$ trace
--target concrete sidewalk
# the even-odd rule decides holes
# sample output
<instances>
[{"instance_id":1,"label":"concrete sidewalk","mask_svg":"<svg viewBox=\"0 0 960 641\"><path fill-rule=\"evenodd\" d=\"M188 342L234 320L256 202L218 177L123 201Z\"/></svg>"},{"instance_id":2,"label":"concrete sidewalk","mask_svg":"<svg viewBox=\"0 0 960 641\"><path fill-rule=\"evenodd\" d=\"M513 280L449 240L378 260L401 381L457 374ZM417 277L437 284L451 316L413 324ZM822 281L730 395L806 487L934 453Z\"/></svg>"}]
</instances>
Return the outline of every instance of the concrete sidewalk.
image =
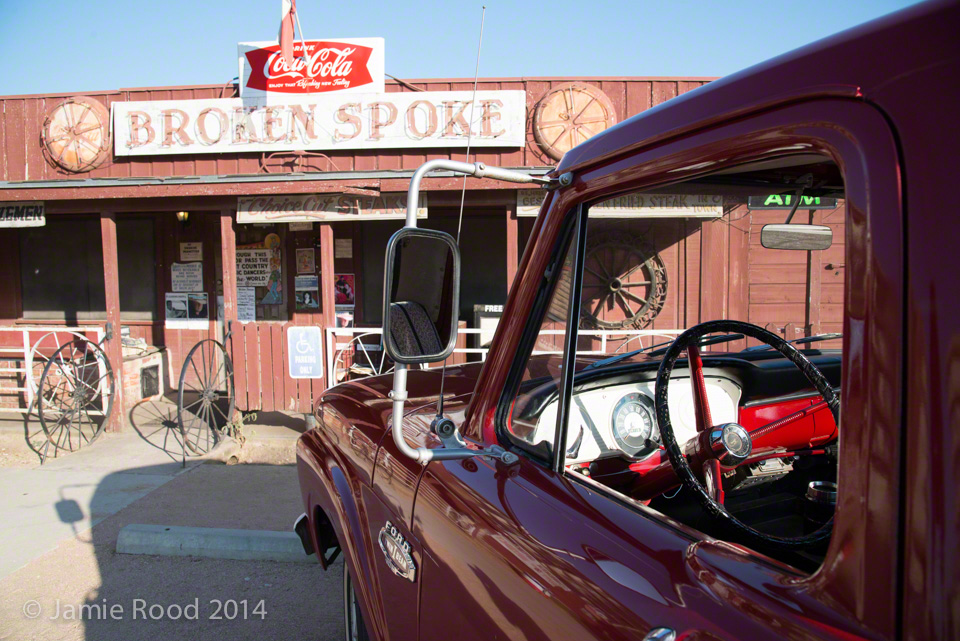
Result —
<instances>
[{"instance_id":1,"label":"concrete sidewalk","mask_svg":"<svg viewBox=\"0 0 960 641\"><path fill-rule=\"evenodd\" d=\"M78 451L49 459L40 467L38 458L31 462L18 461L15 467L0 467L0 560L0 579L57 546L61 541L77 536L201 462L198 458L187 458L185 468L176 422L176 405L167 400L142 402L132 410L127 430L118 434L103 433L93 444ZM265 424L247 424L244 430L248 440L240 452L240 462L293 463L295 455L295 442L306 426L301 415L270 413L257 418ZM1 426L4 448L20 439L18 447L30 454L23 434L35 432L32 425L4 421ZM225 498L224 507L246 512L232 500L243 502L241 491L235 497ZM175 521L167 524L206 526L207 524ZM254 527L232 523L229 527ZM159 523L153 519L133 522ZM253 529L272 529L260 526Z\"/></svg>"},{"instance_id":2,"label":"concrete sidewalk","mask_svg":"<svg viewBox=\"0 0 960 641\"><path fill-rule=\"evenodd\" d=\"M90 447L32 468L0 468L0 562L0 578L54 548L62 541L77 536L200 462L188 461L186 469L159 449L150 447L135 433L105 434Z\"/></svg>"}]
</instances>

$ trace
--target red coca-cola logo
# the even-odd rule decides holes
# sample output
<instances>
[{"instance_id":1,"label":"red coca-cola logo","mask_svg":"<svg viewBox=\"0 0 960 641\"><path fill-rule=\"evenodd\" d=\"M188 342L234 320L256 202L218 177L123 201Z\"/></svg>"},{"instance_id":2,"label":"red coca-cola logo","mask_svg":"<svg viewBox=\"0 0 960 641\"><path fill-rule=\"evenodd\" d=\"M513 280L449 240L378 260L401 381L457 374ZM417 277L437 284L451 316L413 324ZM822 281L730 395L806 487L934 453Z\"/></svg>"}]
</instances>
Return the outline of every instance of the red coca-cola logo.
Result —
<instances>
[{"instance_id":1,"label":"red coca-cola logo","mask_svg":"<svg viewBox=\"0 0 960 641\"><path fill-rule=\"evenodd\" d=\"M296 42L294 48L294 63L289 66L285 65L280 52L280 44L249 51L245 53L251 72L245 87L257 90L287 93L316 93L349 89L369 84L373 81L368 68L368 61L373 51L370 47L349 43L322 41L306 41L306 52L302 43Z\"/></svg>"}]
</instances>

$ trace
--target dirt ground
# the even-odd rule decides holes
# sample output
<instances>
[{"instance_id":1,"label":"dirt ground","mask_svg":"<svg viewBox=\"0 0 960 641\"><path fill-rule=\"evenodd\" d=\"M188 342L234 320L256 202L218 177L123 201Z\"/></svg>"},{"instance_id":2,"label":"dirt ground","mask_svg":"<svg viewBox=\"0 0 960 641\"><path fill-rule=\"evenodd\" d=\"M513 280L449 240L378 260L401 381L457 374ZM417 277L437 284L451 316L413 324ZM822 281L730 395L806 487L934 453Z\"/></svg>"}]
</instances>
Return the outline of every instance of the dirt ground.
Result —
<instances>
[{"instance_id":1,"label":"dirt ground","mask_svg":"<svg viewBox=\"0 0 960 641\"><path fill-rule=\"evenodd\" d=\"M115 554L116 535L124 525L135 523L278 530L288 530L302 509L294 466L248 465L228 466L208 464L191 469L96 525L0 581L0 640L43 639L85 640L174 639L278 639L285 638L331 640L342 638L342 561L325 573L318 565L121 555Z\"/></svg>"}]
</instances>

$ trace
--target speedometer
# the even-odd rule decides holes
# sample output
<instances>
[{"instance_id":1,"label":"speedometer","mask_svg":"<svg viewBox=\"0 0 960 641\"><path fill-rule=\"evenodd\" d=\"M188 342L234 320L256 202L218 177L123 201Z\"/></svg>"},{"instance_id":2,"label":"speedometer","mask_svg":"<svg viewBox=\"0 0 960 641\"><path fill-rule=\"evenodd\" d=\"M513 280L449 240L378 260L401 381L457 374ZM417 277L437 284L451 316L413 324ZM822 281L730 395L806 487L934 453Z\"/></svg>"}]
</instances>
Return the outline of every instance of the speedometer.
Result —
<instances>
[{"instance_id":1,"label":"speedometer","mask_svg":"<svg viewBox=\"0 0 960 641\"><path fill-rule=\"evenodd\" d=\"M652 450L658 446L659 437L652 400L646 395L639 393L631 393L622 397L614 407L612 419L612 432L617 445L631 457Z\"/></svg>"}]
</instances>

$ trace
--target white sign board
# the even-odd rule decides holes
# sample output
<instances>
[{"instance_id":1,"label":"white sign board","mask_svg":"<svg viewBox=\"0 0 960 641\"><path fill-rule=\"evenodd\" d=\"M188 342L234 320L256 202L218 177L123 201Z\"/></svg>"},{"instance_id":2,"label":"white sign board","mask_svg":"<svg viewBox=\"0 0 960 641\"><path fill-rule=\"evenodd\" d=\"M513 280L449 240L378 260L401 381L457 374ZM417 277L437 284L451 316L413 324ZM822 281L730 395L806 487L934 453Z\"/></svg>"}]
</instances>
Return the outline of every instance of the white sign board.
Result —
<instances>
[{"instance_id":1,"label":"white sign board","mask_svg":"<svg viewBox=\"0 0 960 641\"><path fill-rule=\"evenodd\" d=\"M254 287L237 287L237 309L238 321L243 322L251 322L256 320L256 299Z\"/></svg>"},{"instance_id":2,"label":"white sign board","mask_svg":"<svg viewBox=\"0 0 960 641\"><path fill-rule=\"evenodd\" d=\"M720 218L723 213L723 196L676 194L661 195L655 194L629 194L598 203L589 208L589 217L624 218L656 218L661 217ZM517 190L517 216L536 216L539 212L546 194L539 190Z\"/></svg>"},{"instance_id":3,"label":"white sign board","mask_svg":"<svg viewBox=\"0 0 960 641\"><path fill-rule=\"evenodd\" d=\"M0 228L16 228L45 226L45 212L44 203L40 201L32 201L28 202L0 202Z\"/></svg>"},{"instance_id":4,"label":"white sign board","mask_svg":"<svg viewBox=\"0 0 960 641\"><path fill-rule=\"evenodd\" d=\"M237 283L239 287L267 287L271 273L270 261L273 253L273 249L247 249L245 250L237 250L236 254L237 274Z\"/></svg>"},{"instance_id":5,"label":"white sign board","mask_svg":"<svg viewBox=\"0 0 960 641\"><path fill-rule=\"evenodd\" d=\"M290 378L323 378L323 371L321 348L322 333L320 328L315 326L288 326L287 331L288 370Z\"/></svg>"},{"instance_id":6,"label":"white sign board","mask_svg":"<svg viewBox=\"0 0 960 641\"><path fill-rule=\"evenodd\" d=\"M180 260L184 262L198 261L202 261L203 257L203 243L198 241L196 242L180 242Z\"/></svg>"},{"instance_id":7,"label":"white sign board","mask_svg":"<svg viewBox=\"0 0 960 641\"><path fill-rule=\"evenodd\" d=\"M265 195L245 197L238 197L237 214L237 223L262 223L324 221L404 219L406 214L407 193L382 193L379 197L343 194ZM417 210L417 218L426 218L428 210L426 193L421 193Z\"/></svg>"},{"instance_id":8,"label":"white sign board","mask_svg":"<svg viewBox=\"0 0 960 641\"><path fill-rule=\"evenodd\" d=\"M172 263L171 268L171 288L173 292L198 292L203 291L203 263L199 262L193 262L191 263Z\"/></svg>"},{"instance_id":9,"label":"white sign board","mask_svg":"<svg viewBox=\"0 0 960 641\"><path fill-rule=\"evenodd\" d=\"M146 156L188 154L228 154L304 150L327 150L445 148L465 147L471 133L471 147L515 148L524 146L526 134L526 93L522 91L487 91L477 91L472 121L468 123L474 98L472 91L415 92L339 95L335 93L303 97L291 96L281 104L266 104L264 100L240 98L127 102L112 103L115 156Z\"/></svg>"},{"instance_id":10,"label":"white sign board","mask_svg":"<svg viewBox=\"0 0 960 641\"><path fill-rule=\"evenodd\" d=\"M269 100L282 100L292 95L327 93L384 93L384 38L339 38L322 40L294 41L292 64L284 66L278 42L247 42L238 44L239 82L240 95L245 98L265 97Z\"/></svg>"}]
</instances>

